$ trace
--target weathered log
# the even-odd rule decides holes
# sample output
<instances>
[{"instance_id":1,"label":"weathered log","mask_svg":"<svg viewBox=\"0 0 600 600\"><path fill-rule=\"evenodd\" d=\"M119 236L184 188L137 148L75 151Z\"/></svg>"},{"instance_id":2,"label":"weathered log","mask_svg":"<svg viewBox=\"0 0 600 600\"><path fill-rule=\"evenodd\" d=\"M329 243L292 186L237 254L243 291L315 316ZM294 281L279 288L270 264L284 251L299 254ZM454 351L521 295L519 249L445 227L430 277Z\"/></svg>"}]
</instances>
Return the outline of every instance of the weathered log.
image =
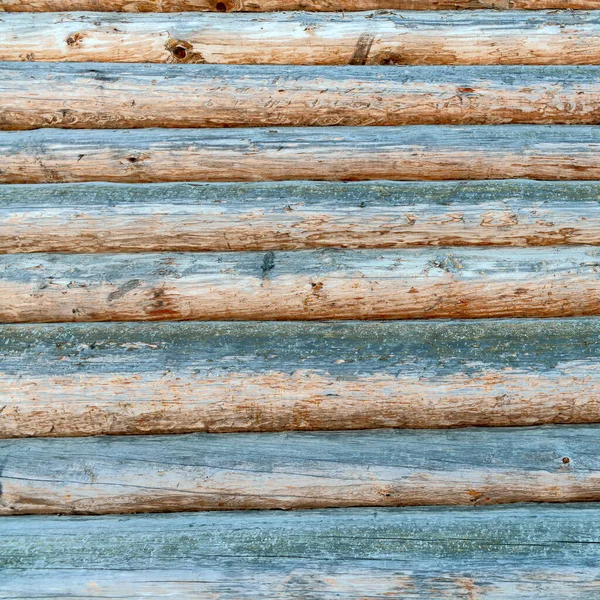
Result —
<instances>
[{"instance_id":1,"label":"weathered log","mask_svg":"<svg viewBox=\"0 0 600 600\"><path fill-rule=\"evenodd\" d=\"M253 599L318 600L369 598L442 598L495 600L521 598L551 600L595 598L599 582L600 509L597 504L573 504L562 506L502 506L477 509L463 508L346 509L281 512L239 512L91 517L46 517L26 516L0 520L2 584L0 599L31 597L32 588L40 599L99 596L123 598L174 597L184 600L208 597L223 600Z\"/></svg>"},{"instance_id":2,"label":"weathered log","mask_svg":"<svg viewBox=\"0 0 600 600\"><path fill-rule=\"evenodd\" d=\"M553 180L600 180L600 129L591 126L507 125L498 126L315 127L271 129L264 128L222 129L46 130L0 132L0 183L47 183L97 181L141 183L145 182L206 181L315 180L413 180L504 179L523 178Z\"/></svg>"},{"instance_id":3,"label":"weathered log","mask_svg":"<svg viewBox=\"0 0 600 600\"><path fill-rule=\"evenodd\" d=\"M358 11L383 9L416 10L492 9L501 10L511 10L524 9L528 10L551 9L589 10L600 8L597 0L226 0L222 1L214 0L0 0L0 12L108 11L129 12L169 12L192 11L241 12L257 12L306 10L311 11Z\"/></svg>"},{"instance_id":4,"label":"weathered log","mask_svg":"<svg viewBox=\"0 0 600 600\"><path fill-rule=\"evenodd\" d=\"M1 326L0 399L0 437L111 435L162 433L357 429L398 427L425 428L468 426L502 426L600 422L600 320L592 319L457 321L320 324L282 323L129 324Z\"/></svg>"},{"instance_id":5,"label":"weathered log","mask_svg":"<svg viewBox=\"0 0 600 600\"><path fill-rule=\"evenodd\" d=\"M176 184L56 184L0 186L0 253L31 252L117 252L290 250L326 247L351 248L396 248L416 246L537 246L573 244L600 245L600 185L595 182L538 182L513 180L501 181L339 183L335 182Z\"/></svg>"},{"instance_id":6,"label":"weathered log","mask_svg":"<svg viewBox=\"0 0 600 600\"><path fill-rule=\"evenodd\" d=\"M78 128L198 127L375 125L532 123L537 124L596 124L600 122L600 67L416 67L391 69L384 67L309 67L174 65L97 65L29 63L0 63L0 128L7 130L33 129L43 127Z\"/></svg>"},{"instance_id":7,"label":"weathered log","mask_svg":"<svg viewBox=\"0 0 600 600\"><path fill-rule=\"evenodd\" d=\"M0 321L10 323L31 322L148 321L171 320L274 320L385 319L600 316L599 250L582 247L561 247L552 249L530 248L387 250L343 250L182 254L24 254L0 255Z\"/></svg>"},{"instance_id":8,"label":"weathered log","mask_svg":"<svg viewBox=\"0 0 600 600\"><path fill-rule=\"evenodd\" d=\"M600 16L594 12L521 12L459 11L403 12L386 11L354 13L268 13L263 15L199 13L168 14L70 13L13 13L4 15L0 24L0 61L139 62L164 62L242 64L378 65L443 64L481 65L487 64L598 65L600 58ZM180 102L183 111L186 102Z\"/></svg>"},{"instance_id":9,"label":"weathered log","mask_svg":"<svg viewBox=\"0 0 600 600\"><path fill-rule=\"evenodd\" d=\"M374 430L357 432L189 434L185 435L64 438L39 438L0 440L0 459L2 465L0 515L33 514L95 514L199 510L323 508L332 507L434 505L479 505L524 502L600 501L600 457L597 451L600 426L585 425L562 425L531 428L478 428L454 430Z\"/></svg>"}]
</instances>

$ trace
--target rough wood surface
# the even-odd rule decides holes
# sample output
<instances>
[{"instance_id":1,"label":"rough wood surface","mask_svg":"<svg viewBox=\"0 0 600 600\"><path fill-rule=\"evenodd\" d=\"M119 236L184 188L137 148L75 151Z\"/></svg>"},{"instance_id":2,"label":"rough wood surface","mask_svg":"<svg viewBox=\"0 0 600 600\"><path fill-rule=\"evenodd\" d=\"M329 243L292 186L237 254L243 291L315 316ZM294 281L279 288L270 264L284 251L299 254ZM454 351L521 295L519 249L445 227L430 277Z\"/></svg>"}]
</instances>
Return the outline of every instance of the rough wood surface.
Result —
<instances>
[{"instance_id":1,"label":"rough wood surface","mask_svg":"<svg viewBox=\"0 0 600 600\"><path fill-rule=\"evenodd\" d=\"M222 1L216 0L0 0L0 11L17 12L89 11L146 12L214 11L219 12L263 12L288 10L329 11L355 11L385 9L416 10L489 9L504 10L524 9L529 10L550 9L590 10L599 8L598 0L226 0Z\"/></svg>"},{"instance_id":2,"label":"rough wood surface","mask_svg":"<svg viewBox=\"0 0 600 600\"><path fill-rule=\"evenodd\" d=\"M50 129L29 131L0 132L0 183L47 183L97 181L141 183L179 181L343 180L409 180L504 179L523 178L553 180L600 180L600 129L592 126L513 125L482 126L342 127L207 129L67 130Z\"/></svg>"},{"instance_id":3,"label":"rough wood surface","mask_svg":"<svg viewBox=\"0 0 600 600\"><path fill-rule=\"evenodd\" d=\"M415 67L391 69L386 67L303 67L191 65L97 65L29 63L0 63L0 128L7 130L32 129L43 127L85 128L287 126L465 124L533 123L594 124L600 123L600 69L596 67Z\"/></svg>"},{"instance_id":4,"label":"rough wood surface","mask_svg":"<svg viewBox=\"0 0 600 600\"><path fill-rule=\"evenodd\" d=\"M506 506L481 508L431 508L323 510L283 512L239 512L91 517L46 517L26 516L0 520L2 582L0 599L29 598L33 587L37 599L97 597L118 599L168 597L189 600L205 597L226 600L243 598L262 599L342 600L390 597L407 599L512 600L519 598L551 600L588 600L597 598L599 578L600 509L596 503L559 506Z\"/></svg>"},{"instance_id":5,"label":"rough wood surface","mask_svg":"<svg viewBox=\"0 0 600 600\"><path fill-rule=\"evenodd\" d=\"M468 426L498 426L600 422L600 319L520 320L311 324L301 323L110 324L82 325L5 325L0 327L3 344L0 353L0 437L209 432L361 429L398 427L421 428Z\"/></svg>"},{"instance_id":6,"label":"rough wood surface","mask_svg":"<svg viewBox=\"0 0 600 600\"><path fill-rule=\"evenodd\" d=\"M93 514L195 510L274 509L418 505L478 505L523 502L600 501L600 457L597 451L600 426L587 425L561 425L529 428L477 428L454 430L375 430L355 432L189 434L185 435L16 439L0 441L1 479L0 515L64 513L71 514Z\"/></svg>"},{"instance_id":7,"label":"rough wood surface","mask_svg":"<svg viewBox=\"0 0 600 600\"><path fill-rule=\"evenodd\" d=\"M405 12L384 11L355 13L269 13L265 15L200 13L164 14L77 13L15 13L3 15L0 25L0 61L137 62L170 62L240 64L382 65L443 64L481 65L487 64L596 65L600 58L600 16L594 12L527 12L459 11Z\"/></svg>"},{"instance_id":8,"label":"rough wood surface","mask_svg":"<svg viewBox=\"0 0 600 600\"><path fill-rule=\"evenodd\" d=\"M0 256L0 322L47 322L157 320L289 320L520 317L559 317L600 315L600 250L581 247L528 248L389 250L342 250L184 254L17 254Z\"/></svg>"},{"instance_id":9,"label":"rough wood surface","mask_svg":"<svg viewBox=\"0 0 600 600\"><path fill-rule=\"evenodd\" d=\"M416 246L530 246L600 244L600 185L595 182L537 182L512 180L508 181L410 182L371 182L367 183L301 182L178 184L53 184L0 186L0 253L41 252L117 252L291 250L328 247L349 248L398 248Z\"/></svg>"}]
</instances>

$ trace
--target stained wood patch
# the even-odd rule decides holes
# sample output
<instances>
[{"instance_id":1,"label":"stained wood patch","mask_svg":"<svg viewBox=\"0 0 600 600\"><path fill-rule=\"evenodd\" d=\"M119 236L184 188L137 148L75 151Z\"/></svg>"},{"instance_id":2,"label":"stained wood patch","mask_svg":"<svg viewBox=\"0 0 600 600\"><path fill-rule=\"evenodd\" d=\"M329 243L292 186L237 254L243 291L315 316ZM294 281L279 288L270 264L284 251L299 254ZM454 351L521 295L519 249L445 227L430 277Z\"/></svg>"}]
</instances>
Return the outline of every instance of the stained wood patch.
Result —
<instances>
[{"instance_id":1,"label":"stained wood patch","mask_svg":"<svg viewBox=\"0 0 600 600\"><path fill-rule=\"evenodd\" d=\"M0 128L9 130L32 129L43 127L87 128L295 126L368 125L474 124L530 123L535 124L597 124L600 120L600 69L596 67L416 67L391 69L384 67L292 67L266 66L156 65L97 65L25 63L0 63Z\"/></svg>"},{"instance_id":2,"label":"stained wood patch","mask_svg":"<svg viewBox=\"0 0 600 600\"><path fill-rule=\"evenodd\" d=\"M451 64L474 65L496 64L573 65L598 64L600 53L600 17L594 12L523 12L459 11L406 12L387 11L354 13L270 13L266 15L197 13L160 15L154 14L84 13L17 13L4 15L0 27L0 61L145 62L248 64L367 65L440 65Z\"/></svg>"},{"instance_id":3,"label":"stained wood patch","mask_svg":"<svg viewBox=\"0 0 600 600\"><path fill-rule=\"evenodd\" d=\"M600 180L600 131L592 126L556 126L512 125L508 126L479 126L338 127L218 129L160 129L76 131L72 130L42 130L18 132L0 132L0 183L47 183L97 181L141 183L179 181L342 180L412 180L503 179L524 178L554 180Z\"/></svg>"},{"instance_id":4,"label":"stained wood patch","mask_svg":"<svg viewBox=\"0 0 600 600\"><path fill-rule=\"evenodd\" d=\"M177 184L56 184L0 186L0 252L66 252L247 251L291 250L330 247L347 248L397 248L419 246L531 246L600 244L600 186L594 182L535 182L515 181L403 182L342 183L337 182Z\"/></svg>"},{"instance_id":5,"label":"stained wood patch","mask_svg":"<svg viewBox=\"0 0 600 600\"><path fill-rule=\"evenodd\" d=\"M204 434L47 439L37 438L0 441L0 457L3 463L0 514L97 513L164 512L191 510L322 508L331 507L423 505L478 505L532 501L543 502L599 501L600 497L600 460L596 452L600 430L599 426L561 426L534 428L495 428L451 430L376 430L357 432L230 434Z\"/></svg>"},{"instance_id":6,"label":"stained wood patch","mask_svg":"<svg viewBox=\"0 0 600 600\"><path fill-rule=\"evenodd\" d=\"M483 9L507 10L524 9L528 10L553 9L588 10L598 8L597 0L342 0L227 0L220 2L213 0L0 0L0 11L17 12L93 11L146 12L212 11L221 12L258 12L307 10L312 11L357 11L382 9L423 10Z\"/></svg>"},{"instance_id":7,"label":"stained wood patch","mask_svg":"<svg viewBox=\"0 0 600 600\"><path fill-rule=\"evenodd\" d=\"M430 508L322 510L282 512L235 512L107 517L16 517L0 520L3 583L0 598L27 597L34 588L38 598L83 597L92 593L123 598L174 596L185 600L208 596L221 600L272 597L275 589L279 598L308 598L322 600L362 597L403 596L412 598L513 599L517 596L547 600L592 599L599 583L597 571L600 511L596 503L564 506L509 506L481 508Z\"/></svg>"},{"instance_id":8,"label":"stained wood patch","mask_svg":"<svg viewBox=\"0 0 600 600\"><path fill-rule=\"evenodd\" d=\"M209 432L358 429L398 427L427 428L481 425L494 426L600 422L600 384L599 379L600 319L561 319L458 322L409 322L324 324L286 323L126 324L1 326L2 358L0 365L0 437Z\"/></svg>"}]
</instances>

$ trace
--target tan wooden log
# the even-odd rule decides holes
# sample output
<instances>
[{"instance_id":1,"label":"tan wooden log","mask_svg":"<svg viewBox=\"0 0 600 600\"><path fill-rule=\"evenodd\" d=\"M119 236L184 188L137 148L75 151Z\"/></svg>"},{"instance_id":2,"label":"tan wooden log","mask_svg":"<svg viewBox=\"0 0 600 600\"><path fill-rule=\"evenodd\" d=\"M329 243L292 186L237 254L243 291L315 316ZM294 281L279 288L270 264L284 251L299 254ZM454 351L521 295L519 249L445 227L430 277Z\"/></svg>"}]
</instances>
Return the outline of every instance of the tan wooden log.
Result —
<instances>
[{"instance_id":1,"label":"tan wooden log","mask_svg":"<svg viewBox=\"0 0 600 600\"><path fill-rule=\"evenodd\" d=\"M14 130L44 127L83 128L288 126L462 124L530 123L535 124L596 124L600 122L600 67L415 67L390 69L386 67L312 67L173 65L97 65L29 63L0 63L0 129Z\"/></svg>"},{"instance_id":2,"label":"tan wooden log","mask_svg":"<svg viewBox=\"0 0 600 600\"><path fill-rule=\"evenodd\" d=\"M458 430L381 430L354 432L216 434L0 440L0 460L2 465L0 515L33 514L95 514L246 509L285 509L369 506L446 505L481 505L526 502L600 501L600 460L597 453L600 426L583 425L530 428L474 428Z\"/></svg>"},{"instance_id":3,"label":"tan wooden log","mask_svg":"<svg viewBox=\"0 0 600 600\"><path fill-rule=\"evenodd\" d=\"M238 14L194 13L177 14L63 13L14 13L4 15L0 24L0 61L135 62L184 62L188 63L332 65L443 65L447 64L476 65L496 64L513 65L597 65L600 61L600 16L594 12L513 12L467 11L397 12L388 11L379 13L290 13ZM185 109L185 98L179 104Z\"/></svg>"},{"instance_id":4,"label":"tan wooden log","mask_svg":"<svg viewBox=\"0 0 600 600\"><path fill-rule=\"evenodd\" d=\"M252 253L60 255L28 254L0 255L0 322L47 322L159 320L291 320L522 317L600 316L600 250L583 247L563 247L555 249L527 248L392 250L340 250Z\"/></svg>"},{"instance_id":5,"label":"tan wooden log","mask_svg":"<svg viewBox=\"0 0 600 600\"><path fill-rule=\"evenodd\" d=\"M56 184L0 186L0 253L49 252L81 253L116 252L292 250L330 247L347 248L398 248L420 246L535 246L587 244L600 245L600 185L595 182L544 182L510 180L478 182L298 182L179 184Z\"/></svg>"},{"instance_id":6,"label":"tan wooden log","mask_svg":"<svg viewBox=\"0 0 600 600\"><path fill-rule=\"evenodd\" d=\"M0 438L209 432L213 433L388 428L425 428L600 423L600 319L492 320L481 321L447 321L311 323L172 323L0 325L1 352L0 373Z\"/></svg>"},{"instance_id":7,"label":"tan wooden log","mask_svg":"<svg viewBox=\"0 0 600 600\"><path fill-rule=\"evenodd\" d=\"M150 12L208 11L227 12L257 12L306 10L311 11L358 11L384 9L415 10L491 9L506 10L524 9L528 10L551 9L590 10L599 8L598 0L225 0L221 1L217 0L0 0L0 12L50 12L63 11Z\"/></svg>"},{"instance_id":8,"label":"tan wooden log","mask_svg":"<svg viewBox=\"0 0 600 600\"><path fill-rule=\"evenodd\" d=\"M0 132L0 183L47 183L97 181L142 183L180 181L336 180L412 180L505 179L522 178L556 180L600 180L600 130L591 126L544 126L508 125L504 126L447 126L365 127L218 129L65 130L40 130L20 132Z\"/></svg>"}]
</instances>

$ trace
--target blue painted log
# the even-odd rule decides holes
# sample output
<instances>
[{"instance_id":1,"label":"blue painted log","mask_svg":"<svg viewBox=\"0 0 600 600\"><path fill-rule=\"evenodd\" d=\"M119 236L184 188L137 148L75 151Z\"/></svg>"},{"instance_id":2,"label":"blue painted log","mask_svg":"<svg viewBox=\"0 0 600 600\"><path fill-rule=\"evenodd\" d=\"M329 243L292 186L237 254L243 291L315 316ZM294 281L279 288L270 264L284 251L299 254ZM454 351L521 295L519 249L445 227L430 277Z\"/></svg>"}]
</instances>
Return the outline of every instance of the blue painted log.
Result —
<instances>
[{"instance_id":1,"label":"blue painted log","mask_svg":"<svg viewBox=\"0 0 600 600\"><path fill-rule=\"evenodd\" d=\"M0 325L0 437L4 437L163 433L359 429L401 427L422 428L600 422L600 319L554 319L546 320L515 320L346 323L205 323L29 325Z\"/></svg>"}]
</instances>

